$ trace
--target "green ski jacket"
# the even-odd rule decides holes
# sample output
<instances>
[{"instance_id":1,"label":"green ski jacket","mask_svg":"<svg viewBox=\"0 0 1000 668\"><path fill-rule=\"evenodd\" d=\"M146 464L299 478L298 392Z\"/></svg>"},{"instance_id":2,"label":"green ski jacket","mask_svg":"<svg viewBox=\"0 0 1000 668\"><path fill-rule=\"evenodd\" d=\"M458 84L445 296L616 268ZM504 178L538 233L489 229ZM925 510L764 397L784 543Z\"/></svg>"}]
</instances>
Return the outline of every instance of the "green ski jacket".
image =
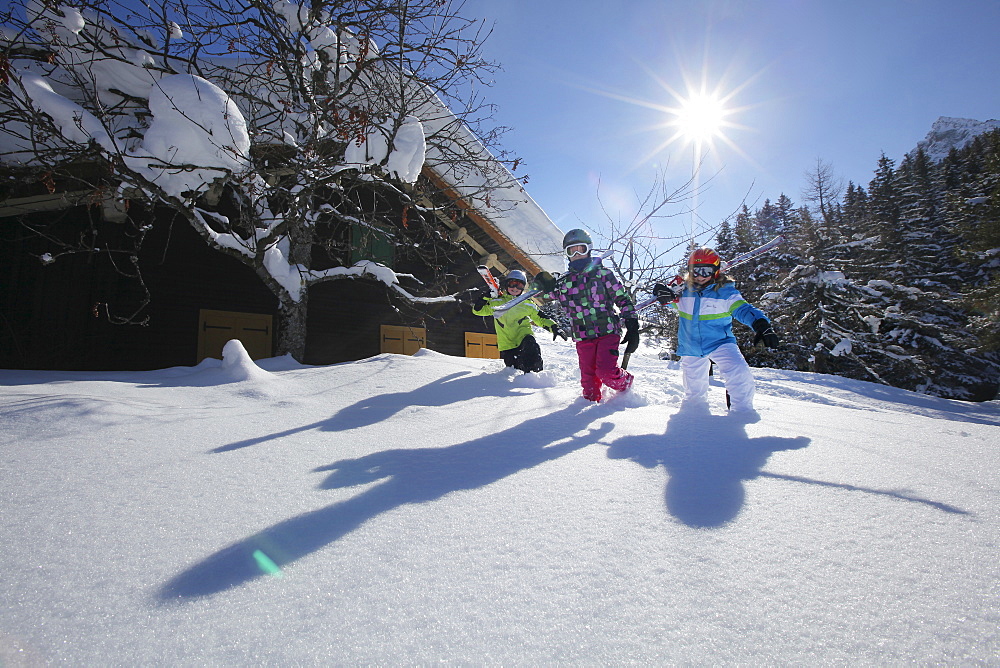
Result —
<instances>
[{"instance_id":1,"label":"green ski jacket","mask_svg":"<svg viewBox=\"0 0 1000 668\"><path fill-rule=\"evenodd\" d=\"M554 326L554 322L540 315L535 304L528 300L516 306L494 319L494 323L497 336L498 350L503 351L517 348L526 336L532 335L531 323L544 328ZM473 309L473 314L481 316L493 316L494 308L514 299L511 295L504 294L496 298L487 298L487 304L479 309Z\"/></svg>"}]
</instances>

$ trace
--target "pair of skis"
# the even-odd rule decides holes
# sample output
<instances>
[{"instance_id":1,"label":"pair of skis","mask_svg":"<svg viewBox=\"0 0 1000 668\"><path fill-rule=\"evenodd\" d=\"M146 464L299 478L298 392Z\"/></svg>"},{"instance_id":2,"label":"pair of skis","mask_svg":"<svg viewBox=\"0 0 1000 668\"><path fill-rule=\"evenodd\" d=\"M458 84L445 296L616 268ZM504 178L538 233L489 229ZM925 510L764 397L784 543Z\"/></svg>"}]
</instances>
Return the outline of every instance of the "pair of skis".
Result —
<instances>
[{"instance_id":1,"label":"pair of skis","mask_svg":"<svg viewBox=\"0 0 1000 668\"><path fill-rule=\"evenodd\" d=\"M498 317L515 306L544 293L550 292L556 287L558 279L554 278L547 272L541 272L532 283L538 286L531 289L527 289L519 296L501 305L494 307L494 316ZM585 271L589 270L613 254L613 250L608 250L600 256L591 259L590 263ZM549 281L543 282L543 277L548 277Z\"/></svg>"},{"instance_id":2,"label":"pair of skis","mask_svg":"<svg viewBox=\"0 0 1000 668\"><path fill-rule=\"evenodd\" d=\"M724 273L736 267L752 261L769 252L779 245L784 242L784 237L780 235L770 241L752 250L737 256L731 260L722 262L720 269L720 273ZM658 302L660 297L655 296L636 304L636 310L640 311ZM683 290L684 280L680 276L676 276L668 286L673 290L678 291L678 289Z\"/></svg>"},{"instance_id":3,"label":"pair of skis","mask_svg":"<svg viewBox=\"0 0 1000 668\"><path fill-rule=\"evenodd\" d=\"M501 291L499 283L496 277L491 272L487 266L483 265L478 265L477 270L487 284L490 290L492 299L500 296Z\"/></svg>"},{"instance_id":4,"label":"pair of skis","mask_svg":"<svg viewBox=\"0 0 1000 668\"><path fill-rule=\"evenodd\" d=\"M770 241L756 248L721 264L720 272L723 273L756 259L772 250L779 245L784 242L784 237L780 235ZM498 317L508 310L527 300L554 289L556 279L550 279L553 283L525 290L520 296L494 308L494 316ZM500 296L500 285L486 266L479 266L478 270L490 288L493 297ZM635 310L640 311L658 302L659 298L654 296L637 304ZM609 250L600 256L591 260L591 266L596 265L611 255L613 251ZM677 280L681 277L676 277L670 284L676 289L684 285L683 279ZM542 274L533 282L537 285Z\"/></svg>"}]
</instances>

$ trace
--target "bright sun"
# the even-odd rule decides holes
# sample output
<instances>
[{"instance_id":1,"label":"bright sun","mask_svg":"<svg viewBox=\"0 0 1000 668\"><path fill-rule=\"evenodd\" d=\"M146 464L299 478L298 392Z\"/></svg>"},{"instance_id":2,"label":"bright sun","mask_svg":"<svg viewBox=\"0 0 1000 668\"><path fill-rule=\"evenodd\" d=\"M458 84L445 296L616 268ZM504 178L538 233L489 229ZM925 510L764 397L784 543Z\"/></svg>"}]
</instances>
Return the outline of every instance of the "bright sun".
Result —
<instances>
[{"instance_id":1,"label":"bright sun","mask_svg":"<svg viewBox=\"0 0 1000 668\"><path fill-rule=\"evenodd\" d=\"M643 64L639 63L673 101L673 104L647 100L599 89L584 87L585 89L603 96L660 112L662 120L646 129L658 131L663 138L659 143L651 146L648 152L637 160L636 165L646 164L678 142L694 148L697 163L701 156L711 152L718 142L723 144L750 162L754 161L728 136L730 130L746 130L746 126L733 121L749 107L733 106L734 99L755 79L756 75L733 87L728 87L721 81L714 87L709 84L707 72L698 77L682 73L687 93L681 93Z\"/></svg>"},{"instance_id":2,"label":"bright sun","mask_svg":"<svg viewBox=\"0 0 1000 668\"><path fill-rule=\"evenodd\" d=\"M671 125L675 126L680 134L686 139L697 144L705 144L720 136L722 132L728 112L723 101L715 96L708 94L698 93L681 100L679 107L670 111L676 116Z\"/></svg>"},{"instance_id":3,"label":"bright sun","mask_svg":"<svg viewBox=\"0 0 1000 668\"><path fill-rule=\"evenodd\" d=\"M684 92L674 87L659 74L640 61L636 62L662 88L664 100L649 100L595 88L583 87L594 93L654 111L657 119L649 126L631 129L638 133L650 133L659 140L647 143L645 153L639 151L634 159L632 171L651 164L659 169L665 166L660 156L668 156L665 164L669 164L671 155L681 153L683 163L688 154L691 161L690 181L682 189L691 213L690 233L693 238L703 225L697 212L702 183L702 169L707 157L712 157L712 171L719 165L717 173L721 172L724 159L733 152L751 164L756 162L729 136L732 130L748 130L746 126L735 121L751 107L734 105L737 97L756 80L763 70L734 85L724 78L713 85L707 69L699 74L679 71L684 87ZM683 153L670 150L684 147ZM712 180L713 175L703 181Z\"/></svg>"}]
</instances>

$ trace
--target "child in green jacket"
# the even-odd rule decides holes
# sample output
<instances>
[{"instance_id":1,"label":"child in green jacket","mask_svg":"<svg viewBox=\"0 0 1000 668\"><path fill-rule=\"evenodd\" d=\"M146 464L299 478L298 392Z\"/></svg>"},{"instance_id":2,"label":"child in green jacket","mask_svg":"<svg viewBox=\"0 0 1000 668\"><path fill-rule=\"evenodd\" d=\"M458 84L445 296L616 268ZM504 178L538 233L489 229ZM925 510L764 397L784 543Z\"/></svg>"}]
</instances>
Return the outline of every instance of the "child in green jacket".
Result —
<instances>
[{"instance_id":1,"label":"child in green jacket","mask_svg":"<svg viewBox=\"0 0 1000 668\"><path fill-rule=\"evenodd\" d=\"M559 329L555 322L540 315L536 305L528 300L506 311L494 319L499 353L506 366L525 372L539 372L544 368L540 348L533 335L532 323L548 330L555 335L566 337ZM495 307L502 305L521 295L527 284L527 277L522 270L511 270L502 281L503 294L495 298L481 296L474 305L473 314L481 316L493 316Z\"/></svg>"}]
</instances>

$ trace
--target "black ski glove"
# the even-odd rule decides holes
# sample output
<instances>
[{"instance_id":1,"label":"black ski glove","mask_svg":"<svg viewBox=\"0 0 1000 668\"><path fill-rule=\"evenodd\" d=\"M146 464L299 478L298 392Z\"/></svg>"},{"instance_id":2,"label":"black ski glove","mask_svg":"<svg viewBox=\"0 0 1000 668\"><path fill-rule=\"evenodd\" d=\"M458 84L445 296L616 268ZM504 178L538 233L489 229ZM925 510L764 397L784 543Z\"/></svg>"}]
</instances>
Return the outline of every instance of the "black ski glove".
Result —
<instances>
[{"instance_id":1,"label":"black ski glove","mask_svg":"<svg viewBox=\"0 0 1000 668\"><path fill-rule=\"evenodd\" d=\"M656 283L652 291L654 296L660 304L665 306L677 301L684 288L684 279L679 276L675 276L667 285Z\"/></svg>"},{"instance_id":2,"label":"black ski glove","mask_svg":"<svg viewBox=\"0 0 1000 668\"><path fill-rule=\"evenodd\" d=\"M557 286L557 279L548 272L544 271L536 275L533 282L533 286L546 292L550 292Z\"/></svg>"},{"instance_id":3,"label":"black ski glove","mask_svg":"<svg viewBox=\"0 0 1000 668\"><path fill-rule=\"evenodd\" d=\"M637 318L625 318L625 333L622 342L625 343L625 354L631 354L637 350L639 343L639 326Z\"/></svg>"},{"instance_id":4,"label":"black ski glove","mask_svg":"<svg viewBox=\"0 0 1000 668\"><path fill-rule=\"evenodd\" d=\"M757 333L753 341L753 345L757 345L762 340L766 348L774 349L779 347L779 340L769 321L764 318L759 318L752 323L752 328Z\"/></svg>"},{"instance_id":5,"label":"black ski glove","mask_svg":"<svg viewBox=\"0 0 1000 668\"><path fill-rule=\"evenodd\" d=\"M479 295L473 304L474 310L480 310L484 308L488 303L489 297L487 294L480 292Z\"/></svg>"},{"instance_id":6,"label":"black ski glove","mask_svg":"<svg viewBox=\"0 0 1000 668\"><path fill-rule=\"evenodd\" d=\"M568 340L566 333L562 331L558 324L554 324L546 328L553 336L553 341L555 341L557 337L562 337L563 340Z\"/></svg>"}]
</instances>

